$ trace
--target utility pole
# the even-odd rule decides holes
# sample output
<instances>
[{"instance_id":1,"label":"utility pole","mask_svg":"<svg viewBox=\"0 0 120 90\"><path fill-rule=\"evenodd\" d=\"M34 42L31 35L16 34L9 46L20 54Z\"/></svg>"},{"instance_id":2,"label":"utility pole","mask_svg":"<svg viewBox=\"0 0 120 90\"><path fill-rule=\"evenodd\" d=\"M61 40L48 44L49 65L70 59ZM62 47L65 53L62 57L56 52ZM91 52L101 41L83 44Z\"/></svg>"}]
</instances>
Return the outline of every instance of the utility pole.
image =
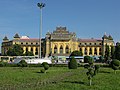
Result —
<instances>
[{"instance_id":1,"label":"utility pole","mask_svg":"<svg viewBox=\"0 0 120 90\"><path fill-rule=\"evenodd\" d=\"M40 26L39 39L39 48L40 46L39 53L39 57L41 60L41 47L42 35L42 8L45 7L45 3L38 3L37 5L40 9Z\"/></svg>"}]
</instances>

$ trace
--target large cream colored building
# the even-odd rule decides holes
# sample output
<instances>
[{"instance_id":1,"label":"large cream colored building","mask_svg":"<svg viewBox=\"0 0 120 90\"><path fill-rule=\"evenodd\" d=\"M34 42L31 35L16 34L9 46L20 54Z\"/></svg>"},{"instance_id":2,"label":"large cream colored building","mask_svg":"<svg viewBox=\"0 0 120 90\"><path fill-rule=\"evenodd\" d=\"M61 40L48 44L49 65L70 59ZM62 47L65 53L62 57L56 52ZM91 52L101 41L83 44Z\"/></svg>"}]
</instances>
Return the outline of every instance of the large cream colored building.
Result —
<instances>
[{"instance_id":1,"label":"large cream colored building","mask_svg":"<svg viewBox=\"0 0 120 90\"><path fill-rule=\"evenodd\" d=\"M84 56L87 55L91 55L95 56L98 55L96 56L104 55L105 50L105 46L106 44L110 46L114 46L114 42L112 37L109 35L110 36L105 35L100 39L95 39L93 38L89 39L85 39L77 38L75 32L69 32L66 27L57 27L55 28L57 29L52 32L48 32L45 37L44 39L43 37L41 44L42 42L42 46L41 48L42 52L42 56L47 56L51 55L58 56L69 56L71 52L76 51L74 50L78 50L82 52ZM15 44L19 44L23 48L24 52L29 51L33 52L34 55L38 55L39 53L39 39L35 39L27 37L28 36L23 36L21 37L17 34L16 33L13 40L9 40L6 35L4 38L2 44L2 55L6 55L7 50Z\"/></svg>"}]
</instances>

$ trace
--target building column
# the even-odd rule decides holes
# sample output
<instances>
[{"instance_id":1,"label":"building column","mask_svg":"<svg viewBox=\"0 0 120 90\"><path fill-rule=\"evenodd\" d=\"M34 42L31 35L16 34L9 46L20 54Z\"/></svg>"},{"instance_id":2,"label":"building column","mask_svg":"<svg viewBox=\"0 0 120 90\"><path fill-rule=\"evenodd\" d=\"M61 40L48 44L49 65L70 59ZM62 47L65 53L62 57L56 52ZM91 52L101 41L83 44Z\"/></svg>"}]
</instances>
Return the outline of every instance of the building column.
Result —
<instances>
[{"instance_id":1,"label":"building column","mask_svg":"<svg viewBox=\"0 0 120 90\"><path fill-rule=\"evenodd\" d=\"M54 45L52 43L52 55L54 52Z\"/></svg>"},{"instance_id":2,"label":"building column","mask_svg":"<svg viewBox=\"0 0 120 90\"><path fill-rule=\"evenodd\" d=\"M33 53L35 56L36 49L37 48L33 47Z\"/></svg>"},{"instance_id":3,"label":"building column","mask_svg":"<svg viewBox=\"0 0 120 90\"><path fill-rule=\"evenodd\" d=\"M89 47L87 47L87 54L89 57Z\"/></svg>"},{"instance_id":4,"label":"building column","mask_svg":"<svg viewBox=\"0 0 120 90\"><path fill-rule=\"evenodd\" d=\"M31 47L29 45L28 49L29 53L31 51Z\"/></svg>"},{"instance_id":5,"label":"building column","mask_svg":"<svg viewBox=\"0 0 120 90\"><path fill-rule=\"evenodd\" d=\"M57 47L58 51L57 49L58 53L57 51L58 55L60 52L60 44L58 42L58 49Z\"/></svg>"},{"instance_id":6,"label":"building column","mask_svg":"<svg viewBox=\"0 0 120 90\"><path fill-rule=\"evenodd\" d=\"M26 47L23 47L23 53L27 52L26 51Z\"/></svg>"},{"instance_id":7,"label":"building column","mask_svg":"<svg viewBox=\"0 0 120 90\"><path fill-rule=\"evenodd\" d=\"M92 47L92 54L94 57L94 47Z\"/></svg>"},{"instance_id":8,"label":"building column","mask_svg":"<svg viewBox=\"0 0 120 90\"><path fill-rule=\"evenodd\" d=\"M85 50L85 47L82 47L82 49L83 57L85 54L84 55Z\"/></svg>"},{"instance_id":9,"label":"building column","mask_svg":"<svg viewBox=\"0 0 120 90\"><path fill-rule=\"evenodd\" d=\"M63 54L65 54L65 50L66 46L64 42L63 49Z\"/></svg>"},{"instance_id":10,"label":"building column","mask_svg":"<svg viewBox=\"0 0 120 90\"><path fill-rule=\"evenodd\" d=\"M99 55L99 47L97 47L97 55Z\"/></svg>"},{"instance_id":11,"label":"building column","mask_svg":"<svg viewBox=\"0 0 120 90\"><path fill-rule=\"evenodd\" d=\"M47 40L46 45L46 56L45 54L46 58L50 53L50 51L48 50L50 50L49 46L49 42Z\"/></svg>"}]
</instances>

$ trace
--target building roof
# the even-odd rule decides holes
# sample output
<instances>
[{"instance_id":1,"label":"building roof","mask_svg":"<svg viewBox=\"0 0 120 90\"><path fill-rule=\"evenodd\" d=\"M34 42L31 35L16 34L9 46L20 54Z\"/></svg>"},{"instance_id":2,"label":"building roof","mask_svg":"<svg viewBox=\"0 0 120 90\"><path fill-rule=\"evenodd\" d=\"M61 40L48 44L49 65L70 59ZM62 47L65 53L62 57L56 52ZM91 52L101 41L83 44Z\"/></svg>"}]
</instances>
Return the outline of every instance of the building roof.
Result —
<instances>
[{"instance_id":1,"label":"building roof","mask_svg":"<svg viewBox=\"0 0 120 90\"><path fill-rule=\"evenodd\" d=\"M76 34L74 33L72 33L66 30L68 29L65 27L56 27L56 29L57 30L53 31L54 32L50 34L50 39L53 40L70 40L71 38L76 36Z\"/></svg>"},{"instance_id":2,"label":"building roof","mask_svg":"<svg viewBox=\"0 0 120 90\"><path fill-rule=\"evenodd\" d=\"M29 39L25 38L27 39L21 38L18 40L13 40L13 41L26 42L39 42L39 39L35 38L27 38ZM41 40L44 41L44 39Z\"/></svg>"},{"instance_id":3,"label":"building roof","mask_svg":"<svg viewBox=\"0 0 120 90\"><path fill-rule=\"evenodd\" d=\"M8 40L7 36L6 36L2 39L4 40Z\"/></svg>"},{"instance_id":4,"label":"building roof","mask_svg":"<svg viewBox=\"0 0 120 90\"><path fill-rule=\"evenodd\" d=\"M78 39L79 42L101 42L103 40L99 39Z\"/></svg>"},{"instance_id":5,"label":"building roof","mask_svg":"<svg viewBox=\"0 0 120 90\"><path fill-rule=\"evenodd\" d=\"M20 38L17 32L14 37L15 38Z\"/></svg>"}]
</instances>

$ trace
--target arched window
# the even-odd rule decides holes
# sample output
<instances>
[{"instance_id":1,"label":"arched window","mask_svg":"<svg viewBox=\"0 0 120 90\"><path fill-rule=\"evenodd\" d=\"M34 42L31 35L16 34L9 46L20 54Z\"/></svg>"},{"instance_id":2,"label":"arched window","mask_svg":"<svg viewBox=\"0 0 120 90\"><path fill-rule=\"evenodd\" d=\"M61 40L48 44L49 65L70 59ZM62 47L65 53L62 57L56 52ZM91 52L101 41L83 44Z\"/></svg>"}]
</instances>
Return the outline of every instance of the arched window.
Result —
<instances>
[{"instance_id":1,"label":"arched window","mask_svg":"<svg viewBox=\"0 0 120 90\"><path fill-rule=\"evenodd\" d=\"M94 54L97 55L97 49L95 47L94 52Z\"/></svg>"},{"instance_id":2,"label":"arched window","mask_svg":"<svg viewBox=\"0 0 120 90\"><path fill-rule=\"evenodd\" d=\"M69 51L69 48L67 44L66 48L66 52L68 55Z\"/></svg>"},{"instance_id":3,"label":"arched window","mask_svg":"<svg viewBox=\"0 0 120 90\"><path fill-rule=\"evenodd\" d=\"M62 55L63 51L63 46L61 44L60 48L60 52Z\"/></svg>"},{"instance_id":4,"label":"arched window","mask_svg":"<svg viewBox=\"0 0 120 90\"><path fill-rule=\"evenodd\" d=\"M99 51L99 55L102 55L102 51L100 47Z\"/></svg>"},{"instance_id":5,"label":"arched window","mask_svg":"<svg viewBox=\"0 0 120 90\"><path fill-rule=\"evenodd\" d=\"M38 48L36 48L36 51L38 51Z\"/></svg>"},{"instance_id":6,"label":"arched window","mask_svg":"<svg viewBox=\"0 0 120 90\"><path fill-rule=\"evenodd\" d=\"M82 48L80 48L80 52L82 52Z\"/></svg>"},{"instance_id":7,"label":"arched window","mask_svg":"<svg viewBox=\"0 0 120 90\"><path fill-rule=\"evenodd\" d=\"M92 55L92 48L90 48L89 53L89 55Z\"/></svg>"},{"instance_id":8,"label":"arched window","mask_svg":"<svg viewBox=\"0 0 120 90\"><path fill-rule=\"evenodd\" d=\"M57 46L55 44L54 51L55 55L57 52Z\"/></svg>"},{"instance_id":9,"label":"arched window","mask_svg":"<svg viewBox=\"0 0 120 90\"><path fill-rule=\"evenodd\" d=\"M28 48L26 46L26 52L28 52Z\"/></svg>"},{"instance_id":10,"label":"arched window","mask_svg":"<svg viewBox=\"0 0 120 90\"><path fill-rule=\"evenodd\" d=\"M33 48L31 46L31 52L33 52Z\"/></svg>"},{"instance_id":11,"label":"arched window","mask_svg":"<svg viewBox=\"0 0 120 90\"><path fill-rule=\"evenodd\" d=\"M87 55L87 48L85 48L84 54Z\"/></svg>"},{"instance_id":12,"label":"arched window","mask_svg":"<svg viewBox=\"0 0 120 90\"><path fill-rule=\"evenodd\" d=\"M41 49L41 56L43 57L44 52L43 54L44 51L44 48L42 46Z\"/></svg>"},{"instance_id":13,"label":"arched window","mask_svg":"<svg viewBox=\"0 0 120 90\"><path fill-rule=\"evenodd\" d=\"M38 55L38 48L36 48L35 53L35 55Z\"/></svg>"}]
</instances>

